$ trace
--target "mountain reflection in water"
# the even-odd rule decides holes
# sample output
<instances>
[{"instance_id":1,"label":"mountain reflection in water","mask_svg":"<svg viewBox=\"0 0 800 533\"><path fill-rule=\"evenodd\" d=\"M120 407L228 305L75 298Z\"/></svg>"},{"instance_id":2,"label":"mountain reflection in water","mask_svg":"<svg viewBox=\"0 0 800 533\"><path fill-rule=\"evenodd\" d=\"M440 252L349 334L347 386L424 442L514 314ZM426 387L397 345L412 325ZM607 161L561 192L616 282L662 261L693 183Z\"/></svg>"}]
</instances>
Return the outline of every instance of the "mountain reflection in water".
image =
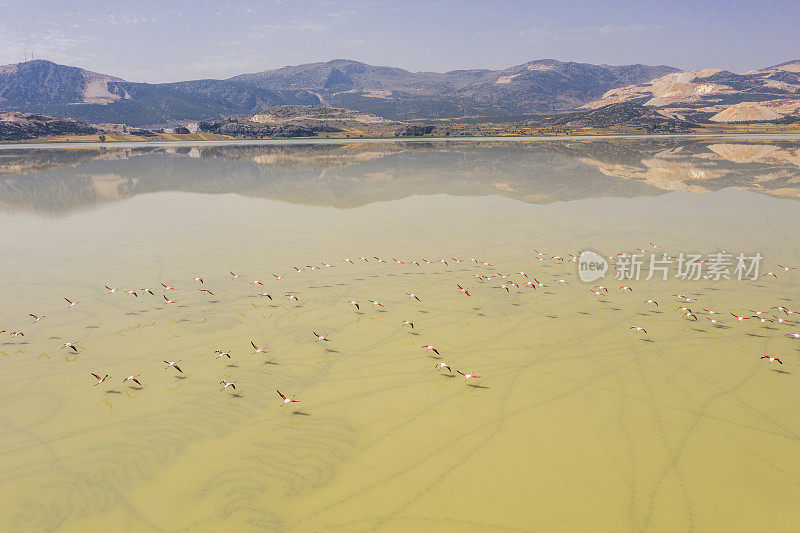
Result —
<instances>
[{"instance_id":1,"label":"mountain reflection in water","mask_svg":"<svg viewBox=\"0 0 800 533\"><path fill-rule=\"evenodd\" d=\"M166 147L143 146L134 148L84 147L31 149L15 148L0 150L0 207L6 210L21 210L57 214L145 193L176 191L211 194L232 193L302 204L349 208L416 195L446 194L460 196L500 195L527 203L547 203L588 198L649 196L671 191L707 192L733 187L786 198L800 198L800 141L779 139L755 140L712 138L657 138L471 142L467 141L318 143Z\"/></svg>"}]
</instances>

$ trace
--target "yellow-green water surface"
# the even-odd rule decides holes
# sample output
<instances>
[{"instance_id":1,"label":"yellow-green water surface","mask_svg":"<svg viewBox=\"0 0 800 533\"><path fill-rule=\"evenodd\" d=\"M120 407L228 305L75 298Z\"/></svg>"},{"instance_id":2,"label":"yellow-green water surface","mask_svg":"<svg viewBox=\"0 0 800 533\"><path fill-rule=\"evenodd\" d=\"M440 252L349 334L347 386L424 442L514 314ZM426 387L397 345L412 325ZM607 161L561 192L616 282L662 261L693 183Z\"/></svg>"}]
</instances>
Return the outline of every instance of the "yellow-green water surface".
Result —
<instances>
[{"instance_id":1,"label":"yellow-green water surface","mask_svg":"<svg viewBox=\"0 0 800 533\"><path fill-rule=\"evenodd\" d=\"M717 138L517 142L377 143L0 150L0 330L0 493L3 530L480 531L790 531L800 523L800 341L800 318L771 307L799 311L800 270L783 271L777 265L800 267L800 142L786 139L722 140ZM590 248L608 256L642 249L650 253L761 253L766 275L752 281L614 280L613 266L601 282L609 291L594 295L567 254ZM752 317L757 310L774 321L736 320L729 312ZM678 306L692 307L699 320L684 319ZM276 389L300 400L284 407ZM454 373L435 369L437 361L448 361ZM778 356L784 365L760 359L765 353ZM716 327L703 309L719 311ZM235 381L236 389L220 390L222 380ZM99 386L90 373L111 377ZM162 361L180 361L181 374ZM479 375L466 381L456 370ZM535 278L548 288L524 285ZM137 374L141 387L123 378ZM254 354L251 341L268 351ZM61 345L76 342L78 354Z\"/></svg>"}]
</instances>

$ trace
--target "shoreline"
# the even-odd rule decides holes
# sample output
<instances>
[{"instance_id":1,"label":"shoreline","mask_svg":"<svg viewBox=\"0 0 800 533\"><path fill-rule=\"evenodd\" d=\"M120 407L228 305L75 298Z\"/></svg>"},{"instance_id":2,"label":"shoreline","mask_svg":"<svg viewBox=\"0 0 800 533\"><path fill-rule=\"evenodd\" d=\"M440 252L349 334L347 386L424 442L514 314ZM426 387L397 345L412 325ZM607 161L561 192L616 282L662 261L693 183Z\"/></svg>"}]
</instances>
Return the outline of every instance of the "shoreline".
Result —
<instances>
[{"instance_id":1,"label":"shoreline","mask_svg":"<svg viewBox=\"0 0 800 533\"><path fill-rule=\"evenodd\" d=\"M23 149L103 148L124 148L174 146L184 147L195 146L317 144L347 144L369 142L375 143L414 142L463 142L512 141L519 142L587 140L599 140L683 138L725 138L762 140L766 139L787 140L800 140L800 133L774 132L770 133L726 132L704 133L640 134L609 133L605 134L581 134L532 136L528 135L460 136L386 137L303 137L281 138L240 138L198 139L193 135L180 136L188 138L175 138L154 140L138 139L107 140L102 142L95 139L62 139L58 138L21 141L0 141L0 150Z\"/></svg>"}]
</instances>

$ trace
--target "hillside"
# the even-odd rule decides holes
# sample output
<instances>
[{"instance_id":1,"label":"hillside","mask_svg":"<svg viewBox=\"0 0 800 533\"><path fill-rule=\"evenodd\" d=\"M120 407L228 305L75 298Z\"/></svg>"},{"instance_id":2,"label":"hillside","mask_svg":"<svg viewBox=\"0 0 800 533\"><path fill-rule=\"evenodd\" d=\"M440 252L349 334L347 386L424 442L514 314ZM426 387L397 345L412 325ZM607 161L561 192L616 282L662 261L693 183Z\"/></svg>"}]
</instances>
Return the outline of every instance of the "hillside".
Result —
<instances>
[{"instance_id":1,"label":"hillside","mask_svg":"<svg viewBox=\"0 0 800 533\"><path fill-rule=\"evenodd\" d=\"M601 129L606 128L623 127L639 129L647 133L689 133L696 124L664 115L654 109L632 102L624 102L611 104L595 109L570 113L554 118L551 123L566 126L581 126Z\"/></svg>"},{"instance_id":2,"label":"hillside","mask_svg":"<svg viewBox=\"0 0 800 533\"><path fill-rule=\"evenodd\" d=\"M771 121L800 116L800 60L795 60L739 75L725 70L711 69L672 73L646 83L634 84L609 91L601 98L587 104L585 108L592 109L623 102L631 102L657 109L663 113L677 118L700 122L726 123Z\"/></svg>"},{"instance_id":3,"label":"hillside","mask_svg":"<svg viewBox=\"0 0 800 533\"><path fill-rule=\"evenodd\" d=\"M201 131L215 134L254 138L275 137L312 137L324 133L349 133L355 136L379 136L394 132L398 124L377 116L347 109L322 106L277 105L268 108L250 117L240 120L228 119L220 121L202 121L199 125Z\"/></svg>"},{"instance_id":4,"label":"hillside","mask_svg":"<svg viewBox=\"0 0 800 533\"><path fill-rule=\"evenodd\" d=\"M17 141L49 136L78 135L91 135L101 131L97 126L70 119L60 119L43 115L19 113L0 113L0 141Z\"/></svg>"},{"instance_id":5,"label":"hillside","mask_svg":"<svg viewBox=\"0 0 800 533\"><path fill-rule=\"evenodd\" d=\"M610 88L645 81L678 70L671 67L638 65L614 66L542 60L534 61L502 70L462 70L443 73L422 72L414 73L398 68L373 66L351 60L336 60L324 63L315 63L277 69L231 78L275 91L279 88L309 91L318 96L323 104L365 111L384 117L401 120L420 118L442 118L481 115L512 115L573 108L602 94Z\"/></svg>"},{"instance_id":6,"label":"hillside","mask_svg":"<svg viewBox=\"0 0 800 533\"><path fill-rule=\"evenodd\" d=\"M159 84L138 83L103 74L41 60L0 66L0 111L14 111L67 117L94 123L123 123L134 126L147 126L189 121L216 120L229 116L246 117L273 105L321 105L347 108L395 120L476 116L505 116L572 108L597 98L612 89L653 79L678 70L671 67L638 65L614 66L540 60L502 70L466 70L443 73L422 72L414 73L398 68L374 66L345 59L302 65L237 76L226 80L199 80Z\"/></svg>"}]
</instances>

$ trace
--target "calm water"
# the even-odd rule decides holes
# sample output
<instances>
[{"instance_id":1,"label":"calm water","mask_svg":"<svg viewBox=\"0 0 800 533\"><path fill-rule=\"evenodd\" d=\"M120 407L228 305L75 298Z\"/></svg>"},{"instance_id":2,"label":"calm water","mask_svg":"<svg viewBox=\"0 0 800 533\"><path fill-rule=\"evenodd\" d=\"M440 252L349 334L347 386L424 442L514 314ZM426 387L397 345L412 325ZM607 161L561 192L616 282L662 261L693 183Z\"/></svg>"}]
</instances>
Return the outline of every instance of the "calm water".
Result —
<instances>
[{"instance_id":1,"label":"calm water","mask_svg":"<svg viewBox=\"0 0 800 533\"><path fill-rule=\"evenodd\" d=\"M800 142L789 139L656 139L617 140L352 143L0 150L0 330L0 499L0 513L8 530L148 530L223 529L313 531L435 530L588 531L786 531L800 523L800 341L787 334L800 331L799 316L770 308L781 305L797 312L799 271L780 271L777 265L800 266ZM601 282L609 291L594 295L567 254L588 248L609 255L641 249L663 253L759 252L776 276L751 281L615 280L612 268ZM762 310L773 322L733 319L729 312L750 316ZM282 408L276 388L300 400ZM699 320L683 319L679 306L691 306ZM454 373L435 369L436 361L449 361ZM219 390L222 379L235 380L237 389ZM717 327L702 308L720 311ZM179 360L182 374L162 363ZM215 358L215 348L230 352L231 358ZM111 376L99 386L90 373ZM481 376L466 381L455 369ZM534 278L549 287L525 287ZM254 354L250 341L269 350ZM314 331L332 339L315 343ZM783 365L759 357L776 354ZM142 386L122 380L136 374ZM60 346L75 341L78 353ZM442 357L421 347L434 344Z\"/></svg>"}]
</instances>

